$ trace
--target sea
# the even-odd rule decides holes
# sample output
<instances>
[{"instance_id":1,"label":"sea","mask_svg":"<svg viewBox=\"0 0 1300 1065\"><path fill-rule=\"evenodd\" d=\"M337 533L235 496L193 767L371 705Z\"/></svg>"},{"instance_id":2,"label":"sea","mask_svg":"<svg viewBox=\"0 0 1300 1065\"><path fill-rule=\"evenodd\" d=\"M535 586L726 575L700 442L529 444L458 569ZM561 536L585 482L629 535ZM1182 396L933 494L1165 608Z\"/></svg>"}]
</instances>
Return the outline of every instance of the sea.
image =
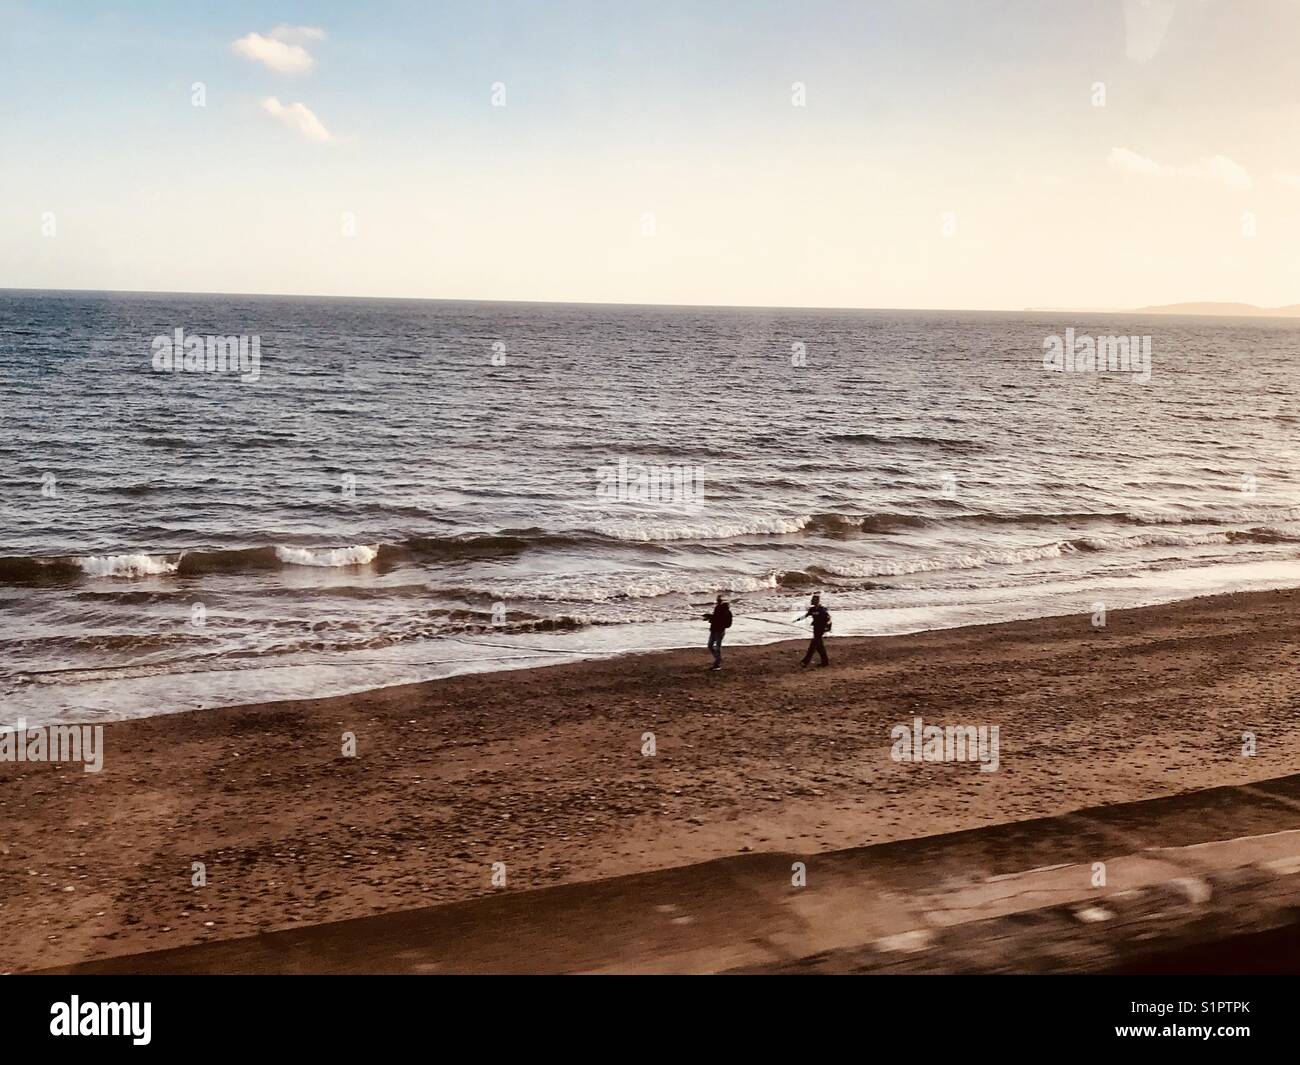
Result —
<instances>
[{"instance_id":1,"label":"sea","mask_svg":"<svg viewBox=\"0 0 1300 1065\"><path fill-rule=\"evenodd\" d=\"M425 679L696 645L707 667L705 614L721 592L736 614L726 647L808 636L796 619L816 591L833 613L834 636L884 634L1046 616L1071 616L1102 640L1110 610L1227 591L1300 585L1300 320L1095 313L767 309L0 290L0 722L93 721L334 694Z\"/></svg>"}]
</instances>

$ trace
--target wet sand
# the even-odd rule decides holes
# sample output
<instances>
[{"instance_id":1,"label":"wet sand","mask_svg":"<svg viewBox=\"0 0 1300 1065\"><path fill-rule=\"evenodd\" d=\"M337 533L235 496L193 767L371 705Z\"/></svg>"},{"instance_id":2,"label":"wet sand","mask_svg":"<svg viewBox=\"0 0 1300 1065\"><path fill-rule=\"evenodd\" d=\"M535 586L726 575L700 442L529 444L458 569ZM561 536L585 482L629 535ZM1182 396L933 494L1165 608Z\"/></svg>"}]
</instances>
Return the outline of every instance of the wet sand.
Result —
<instances>
[{"instance_id":1,"label":"wet sand","mask_svg":"<svg viewBox=\"0 0 1300 1065\"><path fill-rule=\"evenodd\" d=\"M109 724L103 772L89 775L76 765L0 763L0 971L25 970L433 905L494 892L494 862L512 891L680 866L749 851L814 853L1274 777L1300 770L1300 714L1292 683L1300 655L1299 591L1215 597L1110 614L1106 629L1093 629L1089 614L883 638L831 639L831 668L800 670L802 642L730 649L723 672L709 673L704 648L455 678L326 699L230 708ZM919 715L928 724L999 725L1000 769L985 774L973 763L903 763L892 760L890 729ZM342 755L343 733L356 734L357 757ZM1244 758L1242 732L1254 733L1258 753ZM193 886L195 862L205 866L206 886ZM642 754L652 732L656 753Z\"/></svg>"}]
</instances>

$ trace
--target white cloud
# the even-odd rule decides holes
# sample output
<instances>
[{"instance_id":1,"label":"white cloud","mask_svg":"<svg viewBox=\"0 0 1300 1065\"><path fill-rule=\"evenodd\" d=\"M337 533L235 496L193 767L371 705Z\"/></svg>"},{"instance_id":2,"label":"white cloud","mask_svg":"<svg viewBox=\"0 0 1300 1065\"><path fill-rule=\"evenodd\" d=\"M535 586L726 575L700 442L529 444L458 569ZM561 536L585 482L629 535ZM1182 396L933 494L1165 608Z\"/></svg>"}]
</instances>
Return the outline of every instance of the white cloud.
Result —
<instances>
[{"instance_id":1,"label":"white cloud","mask_svg":"<svg viewBox=\"0 0 1300 1065\"><path fill-rule=\"evenodd\" d=\"M259 62L276 72L286 74L297 74L309 72L316 62L302 42L321 40L326 34L318 28L281 25L272 30L266 37L254 31L232 43L232 51L254 62Z\"/></svg>"},{"instance_id":2,"label":"white cloud","mask_svg":"<svg viewBox=\"0 0 1300 1065\"><path fill-rule=\"evenodd\" d=\"M277 97L268 97L262 101L262 108L269 114L292 128L297 130L308 140L319 143L331 143L335 138L314 113L301 102L282 104Z\"/></svg>"},{"instance_id":3,"label":"white cloud","mask_svg":"<svg viewBox=\"0 0 1300 1065\"><path fill-rule=\"evenodd\" d=\"M1235 190L1247 190L1253 187L1253 181L1244 167L1224 155L1200 158L1194 165L1180 167L1160 163L1128 149L1115 147L1111 149L1108 160L1111 167L1125 173L1148 177L1167 177L1192 178L1217 182Z\"/></svg>"},{"instance_id":4,"label":"white cloud","mask_svg":"<svg viewBox=\"0 0 1300 1065\"><path fill-rule=\"evenodd\" d=\"M1161 166L1153 160L1149 159L1127 149L1117 147L1111 149L1108 160L1111 167L1128 173L1147 175L1156 175L1161 173Z\"/></svg>"}]
</instances>

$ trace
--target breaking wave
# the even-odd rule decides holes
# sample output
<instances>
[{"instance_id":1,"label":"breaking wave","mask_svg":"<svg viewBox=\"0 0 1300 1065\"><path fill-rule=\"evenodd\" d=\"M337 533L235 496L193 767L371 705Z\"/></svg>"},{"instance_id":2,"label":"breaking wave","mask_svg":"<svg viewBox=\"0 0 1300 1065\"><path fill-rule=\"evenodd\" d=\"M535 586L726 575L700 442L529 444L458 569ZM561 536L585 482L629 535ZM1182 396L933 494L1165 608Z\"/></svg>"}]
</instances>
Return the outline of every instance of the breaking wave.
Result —
<instances>
[{"instance_id":1,"label":"breaking wave","mask_svg":"<svg viewBox=\"0 0 1300 1065\"><path fill-rule=\"evenodd\" d=\"M140 553L99 556L93 556L77 559L76 563L88 577L108 577L131 578L166 575L177 572L178 563L165 558Z\"/></svg>"},{"instance_id":2,"label":"breaking wave","mask_svg":"<svg viewBox=\"0 0 1300 1065\"><path fill-rule=\"evenodd\" d=\"M910 531L990 524L1042 528L1051 537L1051 527L1103 523L1134 527L1132 534L1062 535L1041 544L991 549L950 556L907 558L866 558L838 563L846 576L860 577L1033 561L1074 552L1119 551L1161 546L1177 548L1217 544L1300 544L1300 531L1283 527L1287 522L1300 522L1300 507L1276 507L1182 516L1115 513L969 513L938 518L898 512L856 514L829 512L743 521L702 523L608 523L596 529L552 533L538 528L409 537L397 543L315 547L282 544L228 549L197 549L168 553L128 552L82 556L0 556L0 585L62 585L86 579L117 580L265 572L296 568L337 569L362 566L509 560L534 550L571 550L583 557L598 557L618 549L663 553L680 550L679 545L752 537L806 536L833 540L886 537L901 545ZM1252 528L1179 531L1177 525L1210 524L1214 521L1263 522ZM668 591L691 591L668 580L658 582Z\"/></svg>"},{"instance_id":3,"label":"breaking wave","mask_svg":"<svg viewBox=\"0 0 1300 1065\"><path fill-rule=\"evenodd\" d=\"M781 535L800 532L813 520L811 515L790 517L777 517L725 522L701 523L679 522L673 523L635 522L618 523L610 522L598 524L595 530L602 536L625 541L671 541L731 539L740 537L762 535Z\"/></svg>"},{"instance_id":4,"label":"breaking wave","mask_svg":"<svg viewBox=\"0 0 1300 1065\"><path fill-rule=\"evenodd\" d=\"M365 545L357 545L349 547L330 549L315 549L279 546L275 549L277 557L281 562L291 565L331 568L362 565L367 565L375 560L379 548Z\"/></svg>"}]
</instances>

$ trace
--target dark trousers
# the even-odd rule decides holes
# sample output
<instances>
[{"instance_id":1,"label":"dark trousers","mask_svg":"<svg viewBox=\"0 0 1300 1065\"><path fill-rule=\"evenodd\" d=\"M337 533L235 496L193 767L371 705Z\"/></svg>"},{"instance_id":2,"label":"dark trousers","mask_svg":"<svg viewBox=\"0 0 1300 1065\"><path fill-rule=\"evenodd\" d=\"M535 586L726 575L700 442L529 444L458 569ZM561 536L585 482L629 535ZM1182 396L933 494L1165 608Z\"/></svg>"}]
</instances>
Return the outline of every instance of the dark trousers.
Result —
<instances>
[{"instance_id":1,"label":"dark trousers","mask_svg":"<svg viewBox=\"0 0 1300 1065\"><path fill-rule=\"evenodd\" d=\"M725 634L725 630L711 630L709 636L707 648L713 655L715 665L720 665L722 657L721 652L722 641Z\"/></svg>"},{"instance_id":2,"label":"dark trousers","mask_svg":"<svg viewBox=\"0 0 1300 1065\"><path fill-rule=\"evenodd\" d=\"M820 664L825 666L829 664L828 656L823 641L824 633L815 631L803 660L803 665L808 665L812 659L815 652L820 656Z\"/></svg>"}]
</instances>

